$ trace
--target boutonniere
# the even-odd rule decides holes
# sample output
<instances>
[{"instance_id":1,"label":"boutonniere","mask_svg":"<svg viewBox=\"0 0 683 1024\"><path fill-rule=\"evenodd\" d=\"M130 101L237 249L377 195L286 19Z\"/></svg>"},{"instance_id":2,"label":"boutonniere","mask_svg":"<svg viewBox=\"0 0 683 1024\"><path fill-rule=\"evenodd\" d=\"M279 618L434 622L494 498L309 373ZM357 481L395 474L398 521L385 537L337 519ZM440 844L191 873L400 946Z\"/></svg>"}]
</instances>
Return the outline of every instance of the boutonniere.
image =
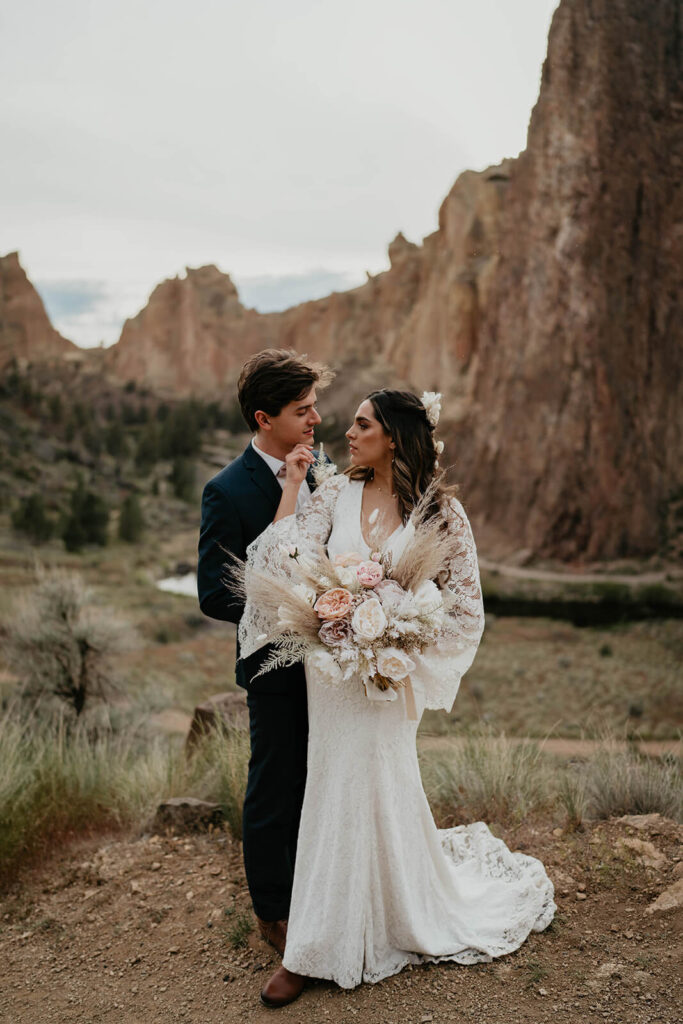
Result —
<instances>
[{"instance_id":1,"label":"boutonniere","mask_svg":"<svg viewBox=\"0 0 683 1024\"><path fill-rule=\"evenodd\" d=\"M320 443L318 455L315 462L312 467L312 474L317 488L327 479L337 473L337 468L335 464L326 460L324 450L324 444Z\"/></svg>"}]
</instances>

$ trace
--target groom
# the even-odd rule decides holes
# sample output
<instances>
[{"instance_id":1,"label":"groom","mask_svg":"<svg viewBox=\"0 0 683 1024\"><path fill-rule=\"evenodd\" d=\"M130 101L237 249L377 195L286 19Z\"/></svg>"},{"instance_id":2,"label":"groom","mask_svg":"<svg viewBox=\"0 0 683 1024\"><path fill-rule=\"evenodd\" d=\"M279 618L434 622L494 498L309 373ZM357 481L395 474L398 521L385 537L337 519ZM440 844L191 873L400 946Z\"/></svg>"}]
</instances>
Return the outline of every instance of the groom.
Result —
<instances>
[{"instance_id":1,"label":"groom","mask_svg":"<svg viewBox=\"0 0 683 1024\"><path fill-rule=\"evenodd\" d=\"M317 391L329 383L333 375L326 367L309 362L292 351L267 349L255 355L244 364L237 387L241 411L254 436L243 453L208 482L203 491L198 566L198 594L203 614L238 624L244 608L241 598L223 583L227 550L244 561L247 547L275 518L285 481L285 458L297 444L312 446L315 426L322 421L316 409ZM276 669L254 678L271 648L266 647L241 661L237 645L236 683L246 689L250 723L251 754L243 815L243 854L248 885L261 936L283 954L292 884L298 828L305 784L308 723L305 678L302 665ZM297 510L305 504L315 487L311 472L298 490Z\"/></svg>"}]
</instances>

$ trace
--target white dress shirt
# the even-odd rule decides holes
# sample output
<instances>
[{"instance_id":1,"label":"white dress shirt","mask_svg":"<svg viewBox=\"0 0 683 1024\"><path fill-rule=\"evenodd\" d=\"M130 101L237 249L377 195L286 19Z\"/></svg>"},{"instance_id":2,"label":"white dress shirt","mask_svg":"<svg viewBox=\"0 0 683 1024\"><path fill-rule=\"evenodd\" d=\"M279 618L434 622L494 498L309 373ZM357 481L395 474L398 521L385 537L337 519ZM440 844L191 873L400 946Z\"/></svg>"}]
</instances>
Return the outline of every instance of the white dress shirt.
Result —
<instances>
[{"instance_id":1,"label":"white dress shirt","mask_svg":"<svg viewBox=\"0 0 683 1024\"><path fill-rule=\"evenodd\" d=\"M254 437L251 442L254 449L266 463L275 476L281 488L284 489L286 475L278 475L281 468L285 466L285 462L275 457L264 452L258 447ZM310 498L311 493L305 478L301 483L297 497L296 508L296 512L300 511Z\"/></svg>"}]
</instances>

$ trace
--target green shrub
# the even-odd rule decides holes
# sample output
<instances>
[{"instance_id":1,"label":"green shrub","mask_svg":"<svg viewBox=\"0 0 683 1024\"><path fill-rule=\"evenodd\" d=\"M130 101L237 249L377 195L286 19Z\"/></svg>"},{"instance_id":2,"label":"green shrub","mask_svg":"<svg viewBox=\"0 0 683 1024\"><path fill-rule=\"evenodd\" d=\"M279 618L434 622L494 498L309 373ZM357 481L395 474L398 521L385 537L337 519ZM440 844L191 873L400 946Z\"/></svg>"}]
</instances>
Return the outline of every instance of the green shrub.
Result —
<instances>
[{"instance_id":1,"label":"green shrub","mask_svg":"<svg viewBox=\"0 0 683 1024\"><path fill-rule=\"evenodd\" d=\"M39 491L22 499L12 514L12 526L17 531L25 533L34 544L41 544L47 541L52 535L54 528L54 522L47 516L42 495Z\"/></svg>"},{"instance_id":2,"label":"green shrub","mask_svg":"<svg viewBox=\"0 0 683 1024\"><path fill-rule=\"evenodd\" d=\"M144 531L145 525L144 517L138 496L133 492L125 498L122 504L118 528L118 535L121 540L131 543L139 542Z\"/></svg>"},{"instance_id":3,"label":"green shrub","mask_svg":"<svg viewBox=\"0 0 683 1024\"><path fill-rule=\"evenodd\" d=\"M174 495L181 500L189 502L193 501L194 497L195 473L194 465L189 459L182 457L178 457L174 459L170 479L173 489Z\"/></svg>"},{"instance_id":4,"label":"green shrub","mask_svg":"<svg viewBox=\"0 0 683 1024\"><path fill-rule=\"evenodd\" d=\"M61 533L62 538L68 551L79 551L85 544L90 543L105 546L108 541L109 510L104 499L94 492L85 489L82 480L78 480L71 495L69 511L64 520Z\"/></svg>"}]
</instances>

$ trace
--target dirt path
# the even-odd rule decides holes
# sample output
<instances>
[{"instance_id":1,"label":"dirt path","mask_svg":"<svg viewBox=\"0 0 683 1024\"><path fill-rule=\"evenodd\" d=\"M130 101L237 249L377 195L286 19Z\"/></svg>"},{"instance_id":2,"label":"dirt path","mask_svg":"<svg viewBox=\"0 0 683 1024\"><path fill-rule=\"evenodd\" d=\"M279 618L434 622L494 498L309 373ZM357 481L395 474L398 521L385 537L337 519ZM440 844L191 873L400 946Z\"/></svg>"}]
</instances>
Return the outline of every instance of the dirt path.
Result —
<instances>
[{"instance_id":1,"label":"dirt path","mask_svg":"<svg viewBox=\"0 0 683 1024\"><path fill-rule=\"evenodd\" d=\"M505 576L522 579L555 582L571 584L576 583L611 583L638 586L668 582L671 577L671 570L663 570L633 574L614 574L606 572L598 573L583 572L575 571L568 567L563 571L544 570L532 567L527 568L500 563L479 557L480 568L490 572L495 572ZM679 569L678 576L683 577Z\"/></svg>"},{"instance_id":2,"label":"dirt path","mask_svg":"<svg viewBox=\"0 0 683 1024\"><path fill-rule=\"evenodd\" d=\"M552 737L538 739L523 737L506 737L508 743L515 744L530 742L536 742L542 751L564 759L579 758L589 758L605 745L601 740ZM683 756L683 740L670 739L668 740L640 740L635 743L638 752L651 757L660 757L665 754L670 753L678 757ZM418 740L420 749L443 752L445 754L456 745L467 741L455 735L440 736L420 735ZM619 750L631 749L631 744L626 741L614 743Z\"/></svg>"},{"instance_id":3,"label":"dirt path","mask_svg":"<svg viewBox=\"0 0 683 1024\"><path fill-rule=\"evenodd\" d=\"M1 1024L228 1024L273 1021L272 1013L259 1007L258 990L278 960L253 932L239 844L217 833L189 837L148 835L82 842L4 900L1 907L0 957L3 964L0 1003ZM552 925L542 934L532 934L519 951L487 965L415 967L381 983L346 992L329 983L312 984L295 1004L280 1011L277 1019L302 1024L422 1024L469 1021L484 1024L611 1022L615 1024L675 1024L680 1004L680 910L647 913L655 897L683 875L680 846L683 830L655 815L642 820L601 823L582 833L565 835L553 824L525 826L502 835L511 847L540 856L555 884L558 912ZM649 869L639 860L646 842L658 866Z\"/></svg>"}]
</instances>

